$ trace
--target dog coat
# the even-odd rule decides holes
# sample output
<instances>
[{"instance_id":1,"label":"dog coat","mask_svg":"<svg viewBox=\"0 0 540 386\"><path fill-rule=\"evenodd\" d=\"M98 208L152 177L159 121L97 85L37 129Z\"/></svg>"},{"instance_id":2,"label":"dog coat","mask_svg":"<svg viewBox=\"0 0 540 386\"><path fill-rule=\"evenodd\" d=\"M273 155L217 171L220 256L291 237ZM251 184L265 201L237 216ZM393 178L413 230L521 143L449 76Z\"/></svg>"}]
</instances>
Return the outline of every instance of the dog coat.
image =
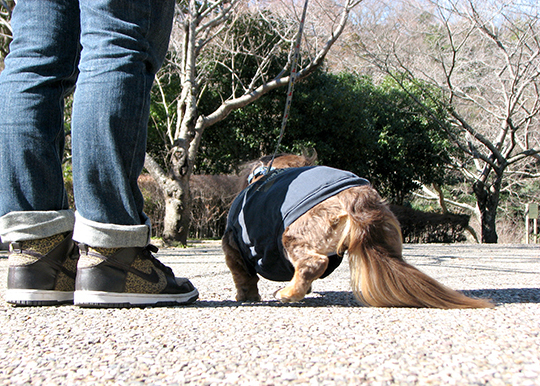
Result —
<instances>
[{"instance_id":1,"label":"dog coat","mask_svg":"<svg viewBox=\"0 0 540 386\"><path fill-rule=\"evenodd\" d=\"M282 236L286 228L302 215L318 204L344 190L354 186L367 185L368 181L349 172L323 166L311 166L298 168L276 169L243 190L233 202L227 220L227 230L231 230L247 267L251 274L259 274L267 279L275 281L290 281L294 274L294 268L286 256L282 242ZM328 267L322 277L326 277L340 265L342 256L332 255Z\"/></svg>"}]
</instances>

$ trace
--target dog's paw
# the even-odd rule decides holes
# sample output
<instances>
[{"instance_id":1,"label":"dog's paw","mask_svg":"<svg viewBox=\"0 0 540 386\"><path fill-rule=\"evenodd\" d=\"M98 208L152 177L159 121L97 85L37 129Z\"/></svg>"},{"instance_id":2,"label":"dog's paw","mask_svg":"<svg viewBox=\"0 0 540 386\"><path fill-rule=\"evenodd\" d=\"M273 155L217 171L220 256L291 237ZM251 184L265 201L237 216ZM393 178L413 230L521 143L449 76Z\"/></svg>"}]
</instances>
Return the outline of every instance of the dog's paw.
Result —
<instances>
[{"instance_id":1,"label":"dog's paw","mask_svg":"<svg viewBox=\"0 0 540 386\"><path fill-rule=\"evenodd\" d=\"M286 287L280 290L279 290L274 293L274 297L283 303L299 302L299 301L303 300L305 295L295 294L293 290L288 287Z\"/></svg>"},{"instance_id":2,"label":"dog's paw","mask_svg":"<svg viewBox=\"0 0 540 386\"><path fill-rule=\"evenodd\" d=\"M236 296L236 300L240 302L257 302L261 301L261 297L258 292L256 293L251 292L239 291Z\"/></svg>"}]
</instances>

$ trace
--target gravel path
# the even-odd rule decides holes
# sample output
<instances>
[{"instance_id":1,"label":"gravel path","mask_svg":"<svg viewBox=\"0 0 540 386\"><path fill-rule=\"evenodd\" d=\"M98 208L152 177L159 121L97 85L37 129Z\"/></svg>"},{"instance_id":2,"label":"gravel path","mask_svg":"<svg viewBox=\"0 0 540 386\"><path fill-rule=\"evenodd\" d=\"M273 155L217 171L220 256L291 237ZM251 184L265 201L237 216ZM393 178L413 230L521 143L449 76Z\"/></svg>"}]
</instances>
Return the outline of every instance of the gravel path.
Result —
<instances>
[{"instance_id":1,"label":"gravel path","mask_svg":"<svg viewBox=\"0 0 540 386\"><path fill-rule=\"evenodd\" d=\"M205 242L186 249L163 249L158 254L159 258L173 268L177 274L190 277L201 293L200 300L188 307L133 309L82 309L71 306L32 308L14 308L0 300L0 384L54 385L58 384L255 385L486 385L540 385L540 247L518 245L405 245L405 254L408 261L449 286L473 296L490 297L498 304L494 310L448 310L362 307L357 305L349 290L347 264L343 265L328 278L315 283L314 292L299 304L281 305L270 296L281 284L263 280L260 287L264 302L254 304L241 304L234 301L233 283L217 242ZM4 295L7 264L6 254L2 251L0 257L0 295Z\"/></svg>"}]
</instances>

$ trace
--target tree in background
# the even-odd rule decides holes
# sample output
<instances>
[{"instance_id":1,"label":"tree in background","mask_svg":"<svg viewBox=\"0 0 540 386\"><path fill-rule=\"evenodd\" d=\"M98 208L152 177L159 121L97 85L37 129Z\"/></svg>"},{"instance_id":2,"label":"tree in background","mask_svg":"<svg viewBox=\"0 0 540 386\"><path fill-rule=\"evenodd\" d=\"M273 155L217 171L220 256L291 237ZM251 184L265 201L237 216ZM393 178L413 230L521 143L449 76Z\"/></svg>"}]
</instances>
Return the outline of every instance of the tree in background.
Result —
<instances>
[{"instance_id":1,"label":"tree in background","mask_svg":"<svg viewBox=\"0 0 540 386\"><path fill-rule=\"evenodd\" d=\"M347 74L335 75L319 70L308 78L297 84L290 118L280 151L298 152L305 148L316 149L321 164L351 171L370 180L382 194L396 204L403 204L412 191L420 186L418 182L443 184L445 172L444 166L448 161L448 138L414 101L409 95L390 79L377 86L368 78ZM268 96L232 113L228 119L217 124L205 132L197 163L197 172L211 174L236 172L238 166L244 162L273 153L279 133L280 114L285 102L285 94L273 91ZM445 119L443 110L435 111L435 105L433 109L439 120Z\"/></svg>"},{"instance_id":2,"label":"tree in background","mask_svg":"<svg viewBox=\"0 0 540 386\"><path fill-rule=\"evenodd\" d=\"M497 243L496 219L502 191L512 187L516 176L537 178L540 147L540 134L538 116L540 105L540 70L539 7L538 3L518 4L502 0L484 1L466 0L433 0L415 3L414 1L393 2L390 7L378 2L362 9L364 13L356 18L356 34L348 42L363 64L367 63L393 77L426 111L430 111L429 105L437 104L449 113L451 126L441 122L441 128L446 129L458 151L454 153L452 165L467 183L476 202L474 206L451 198L445 201L472 211L480 221L482 243ZM415 97L411 87L425 89L421 97ZM438 91L434 94L425 86Z\"/></svg>"},{"instance_id":3,"label":"tree in background","mask_svg":"<svg viewBox=\"0 0 540 386\"><path fill-rule=\"evenodd\" d=\"M286 5L281 2L248 2L237 0L202 1L190 0L177 3L176 28L171 41L168 65L158 78L156 83L166 117L165 124L157 127L163 146L161 152L147 154L145 167L161 187L165 197L166 207L163 238L167 241L186 242L190 215L189 180L193 171L202 135L206 129L227 117L233 111L245 107L270 91L288 83L292 56L288 53L297 32L300 9L296 8L296 2L290 2L290 8L283 10L274 7ZM317 19L310 19L303 44L302 59L299 64L298 77L303 79L321 65L326 55L344 29L351 11L361 0L344 0L340 3L327 1L317 3L324 12ZM178 78L180 89L172 100L166 89L168 80ZM216 72L230 80L228 88L221 89L221 79L216 79ZM245 73L245 62L255 62L256 72ZM216 103L201 104L209 94ZM270 10L261 6L275 6Z\"/></svg>"}]
</instances>

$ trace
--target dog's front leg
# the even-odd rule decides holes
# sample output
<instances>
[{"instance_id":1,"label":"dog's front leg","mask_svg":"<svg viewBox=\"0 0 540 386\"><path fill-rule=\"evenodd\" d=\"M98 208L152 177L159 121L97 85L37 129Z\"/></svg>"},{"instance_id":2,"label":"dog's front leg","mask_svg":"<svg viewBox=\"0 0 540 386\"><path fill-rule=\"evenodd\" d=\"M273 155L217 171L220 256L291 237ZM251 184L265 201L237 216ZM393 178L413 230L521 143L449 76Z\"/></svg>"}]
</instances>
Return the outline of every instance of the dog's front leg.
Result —
<instances>
[{"instance_id":1,"label":"dog's front leg","mask_svg":"<svg viewBox=\"0 0 540 386\"><path fill-rule=\"evenodd\" d=\"M327 256L314 253L310 253L301 257L291 256L289 257L295 268L295 272L292 280L287 286L275 293L275 297L284 303L301 301L311 289L312 282L324 274L323 273L327 270L329 260Z\"/></svg>"},{"instance_id":2,"label":"dog's front leg","mask_svg":"<svg viewBox=\"0 0 540 386\"><path fill-rule=\"evenodd\" d=\"M232 233L227 231L222 240L222 246L225 256L226 263L232 274L237 293L236 298L237 301L261 301L257 284L259 279L257 275L252 275L249 273L241 256L237 246L232 237Z\"/></svg>"}]
</instances>

